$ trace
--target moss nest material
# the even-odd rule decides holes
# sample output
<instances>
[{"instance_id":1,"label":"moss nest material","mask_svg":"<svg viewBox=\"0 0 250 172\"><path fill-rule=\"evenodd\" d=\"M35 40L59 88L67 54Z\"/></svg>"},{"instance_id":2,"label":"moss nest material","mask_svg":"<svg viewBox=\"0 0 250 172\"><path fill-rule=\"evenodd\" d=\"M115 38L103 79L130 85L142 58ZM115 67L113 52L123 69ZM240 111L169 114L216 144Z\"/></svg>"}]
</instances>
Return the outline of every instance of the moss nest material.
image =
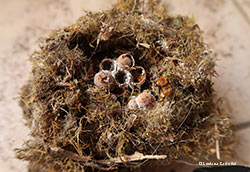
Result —
<instances>
[{"instance_id":1,"label":"moss nest material","mask_svg":"<svg viewBox=\"0 0 250 172\"><path fill-rule=\"evenodd\" d=\"M32 75L22 89L20 102L27 125L30 129L31 138L20 148L16 149L17 158L30 162L31 170L40 167L46 171L67 171L116 170L122 167L136 167L148 160L157 159L157 162L168 161L185 158L196 161L214 154L220 154L222 159L230 156L233 138L230 119L228 115L219 111L218 103L214 101L214 95L212 77L216 75L214 58L207 46L204 42L198 25L191 18L180 16L174 17L169 15L164 7L157 1L124 1L115 4L112 9L102 12L94 13L88 12L73 25L54 31L40 42L40 49L32 54L30 58L33 64Z\"/></svg>"}]
</instances>

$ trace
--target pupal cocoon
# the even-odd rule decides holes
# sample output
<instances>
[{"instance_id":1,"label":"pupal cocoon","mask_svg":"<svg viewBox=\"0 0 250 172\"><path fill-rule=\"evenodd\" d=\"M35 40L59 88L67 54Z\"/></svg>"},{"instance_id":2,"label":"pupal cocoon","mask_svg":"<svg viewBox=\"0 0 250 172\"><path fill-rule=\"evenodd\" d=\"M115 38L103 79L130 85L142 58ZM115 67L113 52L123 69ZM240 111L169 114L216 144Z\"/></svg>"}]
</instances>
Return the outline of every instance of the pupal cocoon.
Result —
<instances>
[{"instance_id":1,"label":"pupal cocoon","mask_svg":"<svg viewBox=\"0 0 250 172\"><path fill-rule=\"evenodd\" d=\"M101 87L102 86L111 90L113 90L115 87L115 81L113 77L110 72L106 71L101 71L97 73L94 77L94 84Z\"/></svg>"},{"instance_id":2,"label":"pupal cocoon","mask_svg":"<svg viewBox=\"0 0 250 172\"><path fill-rule=\"evenodd\" d=\"M130 84L133 88L133 86L141 86L146 80L146 72L144 68L140 66L136 66L132 68L131 71L130 70L133 80L134 81Z\"/></svg>"},{"instance_id":3,"label":"pupal cocoon","mask_svg":"<svg viewBox=\"0 0 250 172\"><path fill-rule=\"evenodd\" d=\"M135 65L135 61L132 55L130 54L123 54L119 56L116 61L117 61L118 65L120 68L130 70L132 66L133 67Z\"/></svg>"},{"instance_id":4,"label":"pupal cocoon","mask_svg":"<svg viewBox=\"0 0 250 172\"><path fill-rule=\"evenodd\" d=\"M144 90L143 92L136 97L136 101L138 105L139 108L145 108L152 107L155 103L156 102L155 98L151 93L149 90Z\"/></svg>"},{"instance_id":5,"label":"pupal cocoon","mask_svg":"<svg viewBox=\"0 0 250 172\"><path fill-rule=\"evenodd\" d=\"M101 70L114 71L116 67L115 62L114 60L107 58L105 58L105 60L104 58L100 64L100 66L99 66Z\"/></svg>"},{"instance_id":6,"label":"pupal cocoon","mask_svg":"<svg viewBox=\"0 0 250 172\"><path fill-rule=\"evenodd\" d=\"M128 106L128 109L133 109L144 108L148 108L152 107L155 103L156 102L155 98L151 93L149 90L144 90L143 92L139 94L136 98L132 98L129 102L127 106Z\"/></svg>"},{"instance_id":7,"label":"pupal cocoon","mask_svg":"<svg viewBox=\"0 0 250 172\"><path fill-rule=\"evenodd\" d=\"M138 105L136 99L137 98L131 98L133 99L129 99L131 100L129 101L127 106L129 110L130 109L133 110L138 109Z\"/></svg>"}]
</instances>

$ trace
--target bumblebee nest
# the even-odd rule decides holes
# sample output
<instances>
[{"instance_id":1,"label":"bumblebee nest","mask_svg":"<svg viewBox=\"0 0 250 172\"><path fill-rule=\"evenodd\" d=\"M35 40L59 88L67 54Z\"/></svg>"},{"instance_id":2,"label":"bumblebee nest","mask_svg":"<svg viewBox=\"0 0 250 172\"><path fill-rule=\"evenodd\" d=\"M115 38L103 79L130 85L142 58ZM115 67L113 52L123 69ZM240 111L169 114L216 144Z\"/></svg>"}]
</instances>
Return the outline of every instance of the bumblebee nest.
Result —
<instances>
[{"instance_id":1,"label":"bumblebee nest","mask_svg":"<svg viewBox=\"0 0 250 172\"><path fill-rule=\"evenodd\" d=\"M151 0L145 1L120 1L111 9L103 12L95 13L88 12L73 25L54 31L40 43L40 49L30 56L33 63L32 75L21 91L21 105L27 125L30 129L32 138L25 143L22 148L16 149L18 159L28 160L31 166L39 166L46 171L116 170L122 167L137 166L146 160L157 158L159 162L180 159L184 157L197 161L219 152L222 158L230 156L233 135L229 116L220 111L214 100L212 77L216 75L214 58L202 38L201 31L191 18L179 16L173 17L168 15L165 8L160 5L158 1Z\"/></svg>"}]
</instances>

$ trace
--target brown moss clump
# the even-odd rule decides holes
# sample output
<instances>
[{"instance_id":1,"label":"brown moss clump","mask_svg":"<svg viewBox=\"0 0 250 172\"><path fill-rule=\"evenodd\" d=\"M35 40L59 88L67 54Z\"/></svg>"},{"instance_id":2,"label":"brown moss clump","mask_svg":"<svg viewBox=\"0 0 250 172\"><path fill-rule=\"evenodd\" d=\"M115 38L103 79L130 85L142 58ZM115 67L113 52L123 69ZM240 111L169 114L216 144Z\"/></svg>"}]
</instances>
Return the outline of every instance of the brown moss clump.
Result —
<instances>
[{"instance_id":1,"label":"brown moss clump","mask_svg":"<svg viewBox=\"0 0 250 172\"><path fill-rule=\"evenodd\" d=\"M90 12L81 18L73 25L53 32L40 43L40 49L32 54L31 59L33 63L32 76L21 91L21 103L26 121L26 125L30 128L32 138L26 142L22 148L15 150L19 159L28 160L32 169L38 168L53 171L79 171L95 169L104 170L114 170L121 166L135 166L148 159L164 159L169 161L186 157L196 160L220 152L222 158L230 155L232 136L231 124L228 115L217 112L218 106L213 100L213 92L211 78L216 75L214 68L215 63L207 46L203 41L199 27L189 17L170 17L165 10L157 1L151 0L147 2L130 0L120 2L111 9L103 12L95 13ZM141 85L111 89L94 85L94 75L99 72L102 59L116 59L122 54L132 54L135 61L135 65L143 67L146 71L146 81ZM152 94L155 100L152 105L141 108L137 105L133 110L127 107L127 103L145 90Z\"/></svg>"}]
</instances>

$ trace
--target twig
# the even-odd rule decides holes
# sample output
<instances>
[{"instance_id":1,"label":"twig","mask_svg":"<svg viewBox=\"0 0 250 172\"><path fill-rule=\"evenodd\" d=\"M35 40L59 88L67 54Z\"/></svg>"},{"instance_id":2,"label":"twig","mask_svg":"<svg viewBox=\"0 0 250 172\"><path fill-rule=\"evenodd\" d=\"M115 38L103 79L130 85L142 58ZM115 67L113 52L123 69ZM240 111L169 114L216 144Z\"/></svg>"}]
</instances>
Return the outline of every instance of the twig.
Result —
<instances>
[{"instance_id":1,"label":"twig","mask_svg":"<svg viewBox=\"0 0 250 172\"><path fill-rule=\"evenodd\" d=\"M98 170L108 171L116 169L118 167L116 167L112 165L111 165L108 167L104 167L94 162L91 158L92 157L86 156L80 156L77 154L73 152L65 150L59 147L51 147L50 150L50 152L58 156L70 159L75 161L84 162L84 165L90 167L100 169Z\"/></svg>"},{"instance_id":2,"label":"twig","mask_svg":"<svg viewBox=\"0 0 250 172\"><path fill-rule=\"evenodd\" d=\"M219 161L220 159L220 154L219 139L219 133L217 124L215 121L215 135L216 143L215 141L216 147L216 156Z\"/></svg>"},{"instance_id":3,"label":"twig","mask_svg":"<svg viewBox=\"0 0 250 172\"><path fill-rule=\"evenodd\" d=\"M104 164L109 165L113 163L122 163L127 162L138 161L148 159L165 159L168 157L165 155L143 155L142 153L136 152L132 155L126 155L119 157L108 160L97 160L96 162Z\"/></svg>"},{"instance_id":4,"label":"twig","mask_svg":"<svg viewBox=\"0 0 250 172\"><path fill-rule=\"evenodd\" d=\"M126 155L119 157L114 158L105 160L93 160L91 157L87 156L81 156L73 152L65 150L59 147L51 147L50 150L53 153L59 156L71 159L71 160L83 162L85 166L88 166L96 168L107 171L113 169L114 169L118 168L113 165L127 162L139 161L147 159L165 159L168 157L165 155L143 155L142 153L136 152L132 155ZM108 168L104 167L102 166L109 166Z\"/></svg>"},{"instance_id":5,"label":"twig","mask_svg":"<svg viewBox=\"0 0 250 172\"><path fill-rule=\"evenodd\" d=\"M66 157L73 160L78 161L86 162L90 162L92 161L97 163L106 165L110 165L114 163L121 163L134 161L138 161L146 159L165 159L168 157L165 155L143 155L142 153L138 152L136 152L132 155L126 155L119 157L114 158L106 160L93 160L91 157L87 156L81 156L73 152L65 150L59 147L54 147L49 149L55 153L64 157Z\"/></svg>"}]
</instances>

